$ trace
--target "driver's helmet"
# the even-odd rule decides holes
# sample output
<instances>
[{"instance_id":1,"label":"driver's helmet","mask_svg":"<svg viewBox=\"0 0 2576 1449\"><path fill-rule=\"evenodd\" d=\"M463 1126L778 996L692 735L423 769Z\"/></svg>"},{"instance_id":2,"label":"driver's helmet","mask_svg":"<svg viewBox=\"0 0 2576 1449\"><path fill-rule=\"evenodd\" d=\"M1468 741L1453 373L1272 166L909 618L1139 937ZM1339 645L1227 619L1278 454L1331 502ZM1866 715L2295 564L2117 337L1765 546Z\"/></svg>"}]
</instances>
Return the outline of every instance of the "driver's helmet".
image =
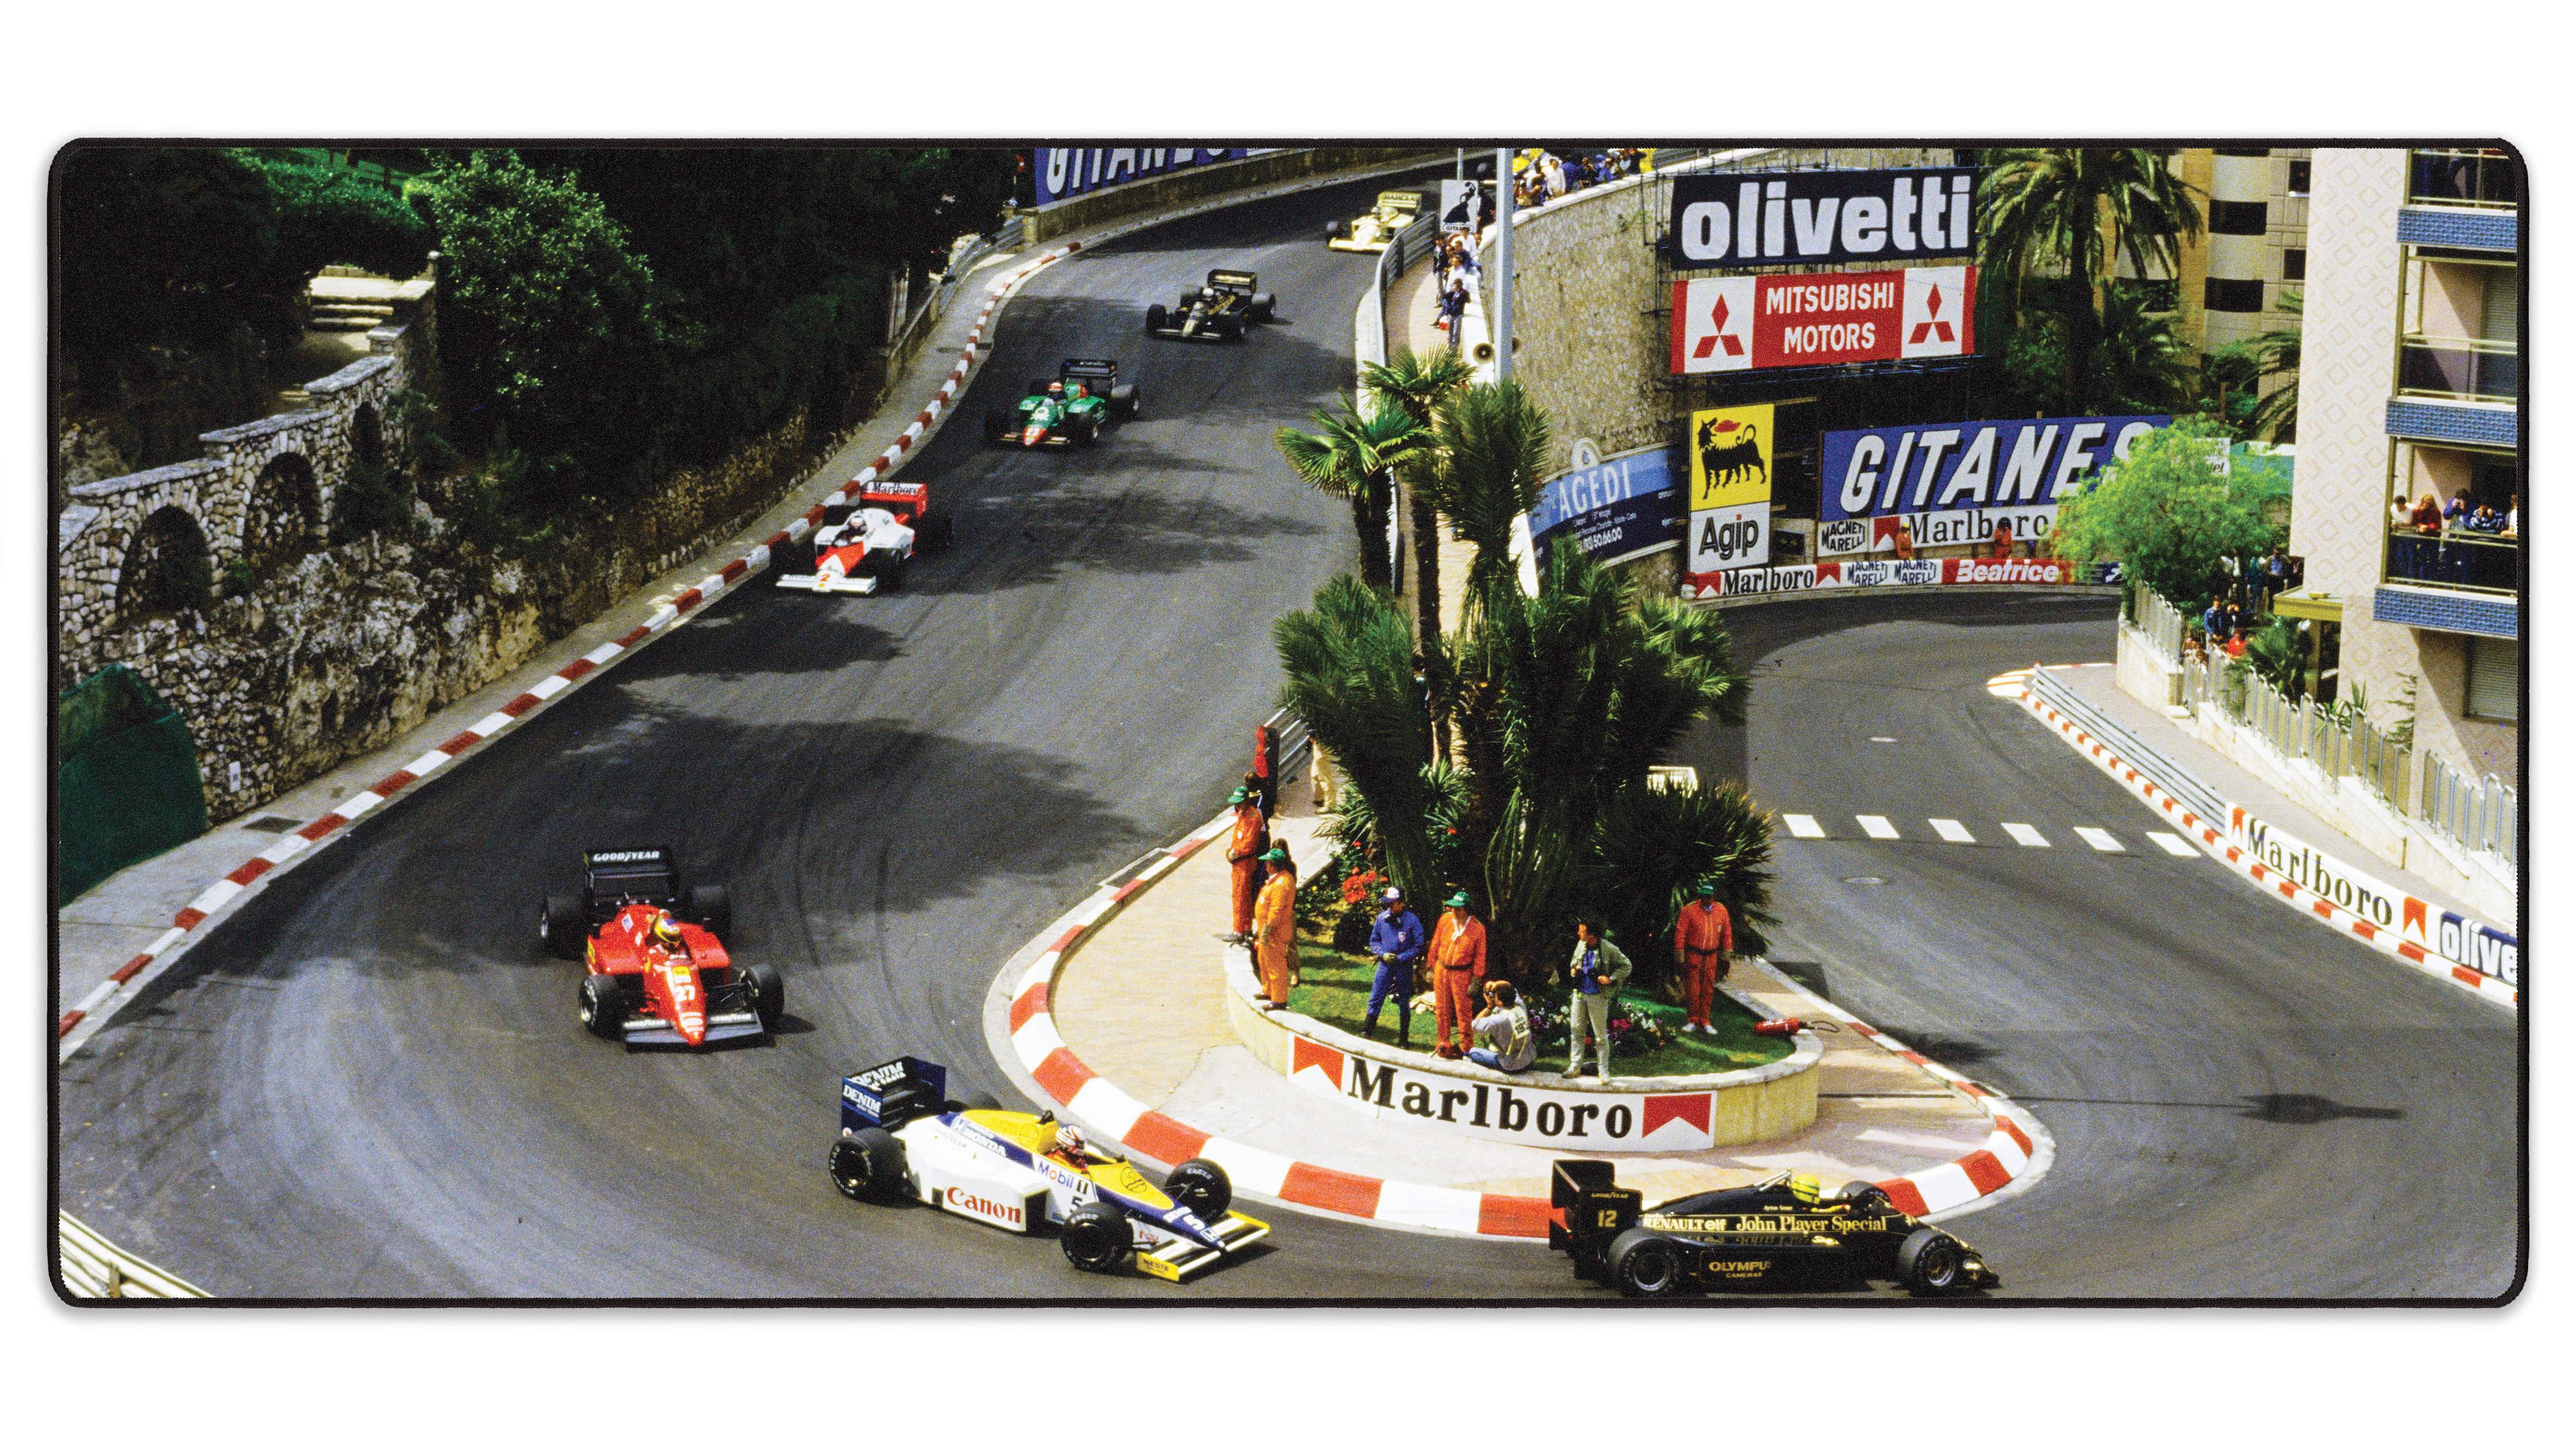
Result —
<instances>
[{"instance_id":1,"label":"driver's helmet","mask_svg":"<svg viewBox=\"0 0 2576 1449\"><path fill-rule=\"evenodd\" d=\"M649 934L653 943L666 949L679 949L684 942L678 923L667 913L656 918Z\"/></svg>"},{"instance_id":2,"label":"driver's helmet","mask_svg":"<svg viewBox=\"0 0 2576 1449\"><path fill-rule=\"evenodd\" d=\"M1069 1123L1060 1123L1056 1134L1055 1149L1058 1153L1078 1163L1084 1160L1087 1154L1087 1142L1079 1129Z\"/></svg>"},{"instance_id":3,"label":"driver's helmet","mask_svg":"<svg viewBox=\"0 0 2576 1449\"><path fill-rule=\"evenodd\" d=\"M1203 300L1214 300L1220 296L1219 290L1211 285L1203 285L1200 290L1200 295Z\"/></svg>"},{"instance_id":4,"label":"driver's helmet","mask_svg":"<svg viewBox=\"0 0 2576 1449\"><path fill-rule=\"evenodd\" d=\"M1065 387L1062 380L1049 383L1047 391L1050 398L1062 398L1065 393Z\"/></svg>"},{"instance_id":5,"label":"driver's helmet","mask_svg":"<svg viewBox=\"0 0 2576 1449\"><path fill-rule=\"evenodd\" d=\"M1820 1183L1814 1175L1800 1173L1791 1175L1786 1185L1792 1196L1803 1205L1815 1205L1820 1197Z\"/></svg>"}]
</instances>

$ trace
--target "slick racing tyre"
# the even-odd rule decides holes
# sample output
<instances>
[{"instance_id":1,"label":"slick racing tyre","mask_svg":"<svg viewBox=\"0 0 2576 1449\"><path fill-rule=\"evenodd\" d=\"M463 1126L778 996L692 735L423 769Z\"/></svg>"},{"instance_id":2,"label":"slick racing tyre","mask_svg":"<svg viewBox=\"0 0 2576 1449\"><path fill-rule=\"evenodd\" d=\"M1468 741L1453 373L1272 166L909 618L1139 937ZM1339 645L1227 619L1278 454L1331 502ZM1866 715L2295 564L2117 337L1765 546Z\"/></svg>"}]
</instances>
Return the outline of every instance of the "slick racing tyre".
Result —
<instances>
[{"instance_id":1,"label":"slick racing tyre","mask_svg":"<svg viewBox=\"0 0 2576 1449\"><path fill-rule=\"evenodd\" d=\"M1211 1224L1224 1215L1231 1203L1231 1186L1229 1177L1221 1166L1205 1159L1192 1158L1176 1166L1167 1177L1163 1187L1173 1201Z\"/></svg>"},{"instance_id":2,"label":"slick racing tyre","mask_svg":"<svg viewBox=\"0 0 2576 1449\"><path fill-rule=\"evenodd\" d=\"M1134 419L1140 407L1140 394L1134 385L1113 386L1108 395L1112 413L1122 419Z\"/></svg>"},{"instance_id":3,"label":"slick racing tyre","mask_svg":"<svg viewBox=\"0 0 2576 1449\"><path fill-rule=\"evenodd\" d=\"M1642 1228L1627 1229L1612 1240L1606 1256L1612 1283L1623 1296L1634 1298L1658 1298L1668 1296L1678 1288L1682 1279L1680 1251L1671 1240Z\"/></svg>"},{"instance_id":4,"label":"slick racing tyre","mask_svg":"<svg viewBox=\"0 0 2576 1449\"><path fill-rule=\"evenodd\" d=\"M1347 221L1334 221L1327 224L1327 241L1340 239L1347 235L1351 224Z\"/></svg>"},{"instance_id":5,"label":"slick racing tyre","mask_svg":"<svg viewBox=\"0 0 2576 1449\"><path fill-rule=\"evenodd\" d=\"M895 1196L904 1175L904 1150L901 1141L883 1128L863 1127L834 1141L826 1168L836 1188L846 1197L856 1201L885 1201Z\"/></svg>"},{"instance_id":6,"label":"slick racing tyre","mask_svg":"<svg viewBox=\"0 0 2576 1449\"><path fill-rule=\"evenodd\" d=\"M585 1028L602 1039L623 1040L624 995L612 978L602 975L585 975L578 990L578 1016Z\"/></svg>"},{"instance_id":7,"label":"slick racing tyre","mask_svg":"<svg viewBox=\"0 0 2576 1449\"><path fill-rule=\"evenodd\" d=\"M565 960L580 959L583 953L588 922L578 897L550 893L542 901L539 924L540 941L548 953Z\"/></svg>"},{"instance_id":8,"label":"slick racing tyre","mask_svg":"<svg viewBox=\"0 0 2576 1449\"><path fill-rule=\"evenodd\" d=\"M729 894L723 885L697 885L688 889L683 900L681 914L683 919L701 925L722 940L730 935L732 928Z\"/></svg>"},{"instance_id":9,"label":"slick racing tyre","mask_svg":"<svg viewBox=\"0 0 2576 1449\"><path fill-rule=\"evenodd\" d=\"M1936 1296L1957 1291L1963 1279L1963 1256L1959 1242L1937 1228L1917 1228L1900 1245L1895 1259L1897 1280L1916 1297Z\"/></svg>"},{"instance_id":10,"label":"slick racing tyre","mask_svg":"<svg viewBox=\"0 0 2576 1449\"><path fill-rule=\"evenodd\" d=\"M984 432L987 442L1002 442L1010 440L1017 431L1017 425L1012 415L1004 410L986 410L984 417Z\"/></svg>"},{"instance_id":11,"label":"slick racing tyre","mask_svg":"<svg viewBox=\"0 0 2576 1449\"><path fill-rule=\"evenodd\" d=\"M1836 1194L1836 1200L1851 1204L1856 1211L1867 1213L1883 1212L1891 1208L1892 1204L1886 1192L1875 1183L1865 1180L1855 1180L1845 1184Z\"/></svg>"},{"instance_id":12,"label":"slick racing tyre","mask_svg":"<svg viewBox=\"0 0 2576 1449\"><path fill-rule=\"evenodd\" d=\"M1221 340L1229 342L1241 342L1245 336L1245 325L1239 317L1220 320L1216 325L1217 334Z\"/></svg>"},{"instance_id":13,"label":"slick racing tyre","mask_svg":"<svg viewBox=\"0 0 2576 1449\"><path fill-rule=\"evenodd\" d=\"M1133 1233L1122 1211L1096 1200L1075 1207L1064 1222L1060 1245L1069 1262L1082 1271L1097 1273L1115 1272L1133 1256Z\"/></svg>"},{"instance_id":14,"label":"slick racing tyre","mask_svg":"<svg viewBox=\"0 0 2576 1449\"><path fill-rule=\"evenodd\" d=\"M1101 425L1099 417L1095 414L1084 417L1075 424L1072 436L1078 446L1088 447L1096 444L1099 440Z\"/></svg>"},{"instance_id":15,"label":"slick racing tyre","mask_svg":"<svg viewBox=\"0 0 2576 1449\"><path fill-rule=\"evenodd\" d=\"M784 994L783 977L775 967L754 966L741 967L740 978L748 988L751 1001L764 1032L774 1034L784 1014Z\"/></svg>"},{"instance_id":16,"label":"slick racing tyre","mask_svg":"<svg viewBox=\"0 0 2576 1449\"><path fill-rule=\"evenodd\" d=\"M916 549L925 552L943 552L953 544L953 518L945 512L933 512L921 518L916 527Z\"/></svg>"},{"instance_id":17,"label":"slick racing tyre","mask_svg":"<svg viewBox=\"0 0 2576 1449\"><path fill-rule=\"evenodd\" d=\"M1159 332L1167 329L1169 325L1169 317L1167 309L1161 304L1151 304L1146 310L1144 327L1150 333Z\"/></svg>"},{"instance_id":18,"label":"slick racing tyre","mask_svg":"<svg viewBox=\"0 0 2576 1449\"><path fill-rule=\"evenodd\" d=\"M900 588L908 571L909 557L904 555L896 555L887 558L877 566L876 573L881 589L890 592Z\"/></svg>"},{"instance_id":19,"label":"slick racing tyre","mask_svg":"<svg viewBox=\"0 0 2576 1449\"><path fill-rule=\"evenodd\" d=\"M1275 303L1275 294L1255 293L1250 302L1250 313L1254 321L1268 323L1274 321Z\"/></svg>"}]
</instances>

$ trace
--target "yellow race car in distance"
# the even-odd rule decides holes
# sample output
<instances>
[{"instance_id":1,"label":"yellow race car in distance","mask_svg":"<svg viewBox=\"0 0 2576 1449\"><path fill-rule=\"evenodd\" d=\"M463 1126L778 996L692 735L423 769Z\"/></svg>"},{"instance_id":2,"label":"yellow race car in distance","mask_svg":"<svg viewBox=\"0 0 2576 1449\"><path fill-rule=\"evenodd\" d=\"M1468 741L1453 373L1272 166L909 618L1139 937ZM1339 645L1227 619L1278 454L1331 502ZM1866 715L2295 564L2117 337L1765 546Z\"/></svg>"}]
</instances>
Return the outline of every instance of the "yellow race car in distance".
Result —
<instances>
[{"instance_id":1,"label":"yellow race car in distance","mask_svg":"<svg viewBox=\"0 0 2576 1449\"><path fill-rule=\"evenodd\" d=\"M1328 226L1328 244L1332 249L1365 252L1383 252L1396 234L1415 220L1425 203L1424 193L1412 190L1392 190L1379 193L1374 210L1349 222L1333 222Z\"/></svg>"}]
</instances>

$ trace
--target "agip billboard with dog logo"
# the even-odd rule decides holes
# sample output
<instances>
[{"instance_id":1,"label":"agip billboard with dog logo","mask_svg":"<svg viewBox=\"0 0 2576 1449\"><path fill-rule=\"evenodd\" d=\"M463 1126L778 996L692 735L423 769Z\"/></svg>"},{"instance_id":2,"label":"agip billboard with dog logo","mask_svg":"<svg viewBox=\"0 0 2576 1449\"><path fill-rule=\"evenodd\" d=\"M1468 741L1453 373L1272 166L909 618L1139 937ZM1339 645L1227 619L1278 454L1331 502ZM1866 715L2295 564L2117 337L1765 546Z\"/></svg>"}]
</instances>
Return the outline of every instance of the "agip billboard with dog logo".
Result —
<instances>
[{"instance_id":1,"label":"agip billboard with dog logo","mask_svg":"<svg viewBox=\"0 0 2576 1449\"><path fill-rule=\"evenodd\" d=\"M1692 413L1689 443L1691 512L1688 536L1689 573L1701 573L1768 563L1775 438L1775 407L1771 403L1743 404Z\"/></svg>"}]
</instances>

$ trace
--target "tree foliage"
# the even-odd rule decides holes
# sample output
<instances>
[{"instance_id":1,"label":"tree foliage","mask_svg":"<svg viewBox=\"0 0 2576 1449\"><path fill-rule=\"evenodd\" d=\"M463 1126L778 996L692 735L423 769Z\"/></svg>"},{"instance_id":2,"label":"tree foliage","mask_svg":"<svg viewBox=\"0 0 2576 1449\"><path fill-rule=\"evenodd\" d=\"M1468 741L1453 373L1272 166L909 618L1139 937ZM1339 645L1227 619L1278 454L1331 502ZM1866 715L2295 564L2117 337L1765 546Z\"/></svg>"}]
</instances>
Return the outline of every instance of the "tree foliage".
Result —
<instances>
[{"instance_id":1,"label":"tree foliage","mask_svg":"<svg viewBox=\"0 0 2576 1449\"><path fill-rule=\"evenodd\" d=\"M2111 335L2124 321L2114 310L2124 288L2112 285L2115 261L2126 258L2135 277L2175 276L2182 242L2202 232L2203 219L2189 187L2173 174L2164 151L2129 147L2009 148L1996 152L1980 187L1979 259L1985 286L1999 290L2003 310L2018 332L2041 313L2050 319L2030 340L2024 362L2038 347L2051 347L2059 376L2058 401L2068 413L2094 411L2091 403L2112 401L2099 395L2095 371L2107 365L2120 369L2131 392L2165 374L2162 349L2132 316L2125 344ZM2131 311L2143 316L2142 300Z\"/></svg>"},{"instance_id":2,"label":"tree foliage","mask_svg":"<svg viewBox=\"0 0 2576 1449\"><path fill-rule=\"evenodd\" d=\"M1386 541L1391 508L1390 479L1396 470L1411 465L1431 448L1433 435L1395 400L1381 397L1366 416L1345 399L1339 412L1314 414L1319 431L1309 434L1281 426L1274 435L1275 444L1302 481L1329 496L1349 502L1360 547L1361 582L1374 589L1391 589L1392 579Z\"/></svg>"},{"instance_id":3,"label":"tree foliage","mask_svg":"<svg viewBox=\"0 0 2576 1449\"><path fill-rule=\"evenodd\" d=\"M2104 470L2061 504L2051 543L2056 555L2078 561L2120 559L2131 585L2144 584L2185 609L2226 591L2232 579L2221 563L2223 557L2249 558L2286 541L2286 507L2290 486L2277 470L2245 465L2222 477L2211 458L2212 446L2226 444L2224 432L2211 423L2192 421L2157 430L2138 442L2125 460Z\"/></svg>"},{"instance_id":4,"label":"tree foliage","mask_svg":"<svg viewBox=\"0 0 2576 1449\"><path fill-rule=\"evenodd\" d=\"M1386 362L1361 365L1361 385L1375 396L1394 402L1417 424L1429 431L1454 397L1471 384L1474 368L1455 352L1444 349L1418 355L1410 347L1399 347ZM1396 471L1408 507L1415 565L1417 630L1427 640L1440 633L1439 600L1441 591L1440 538L1435 484L1442 463L1436 444Z\"/></svg>"}]
</instances>

